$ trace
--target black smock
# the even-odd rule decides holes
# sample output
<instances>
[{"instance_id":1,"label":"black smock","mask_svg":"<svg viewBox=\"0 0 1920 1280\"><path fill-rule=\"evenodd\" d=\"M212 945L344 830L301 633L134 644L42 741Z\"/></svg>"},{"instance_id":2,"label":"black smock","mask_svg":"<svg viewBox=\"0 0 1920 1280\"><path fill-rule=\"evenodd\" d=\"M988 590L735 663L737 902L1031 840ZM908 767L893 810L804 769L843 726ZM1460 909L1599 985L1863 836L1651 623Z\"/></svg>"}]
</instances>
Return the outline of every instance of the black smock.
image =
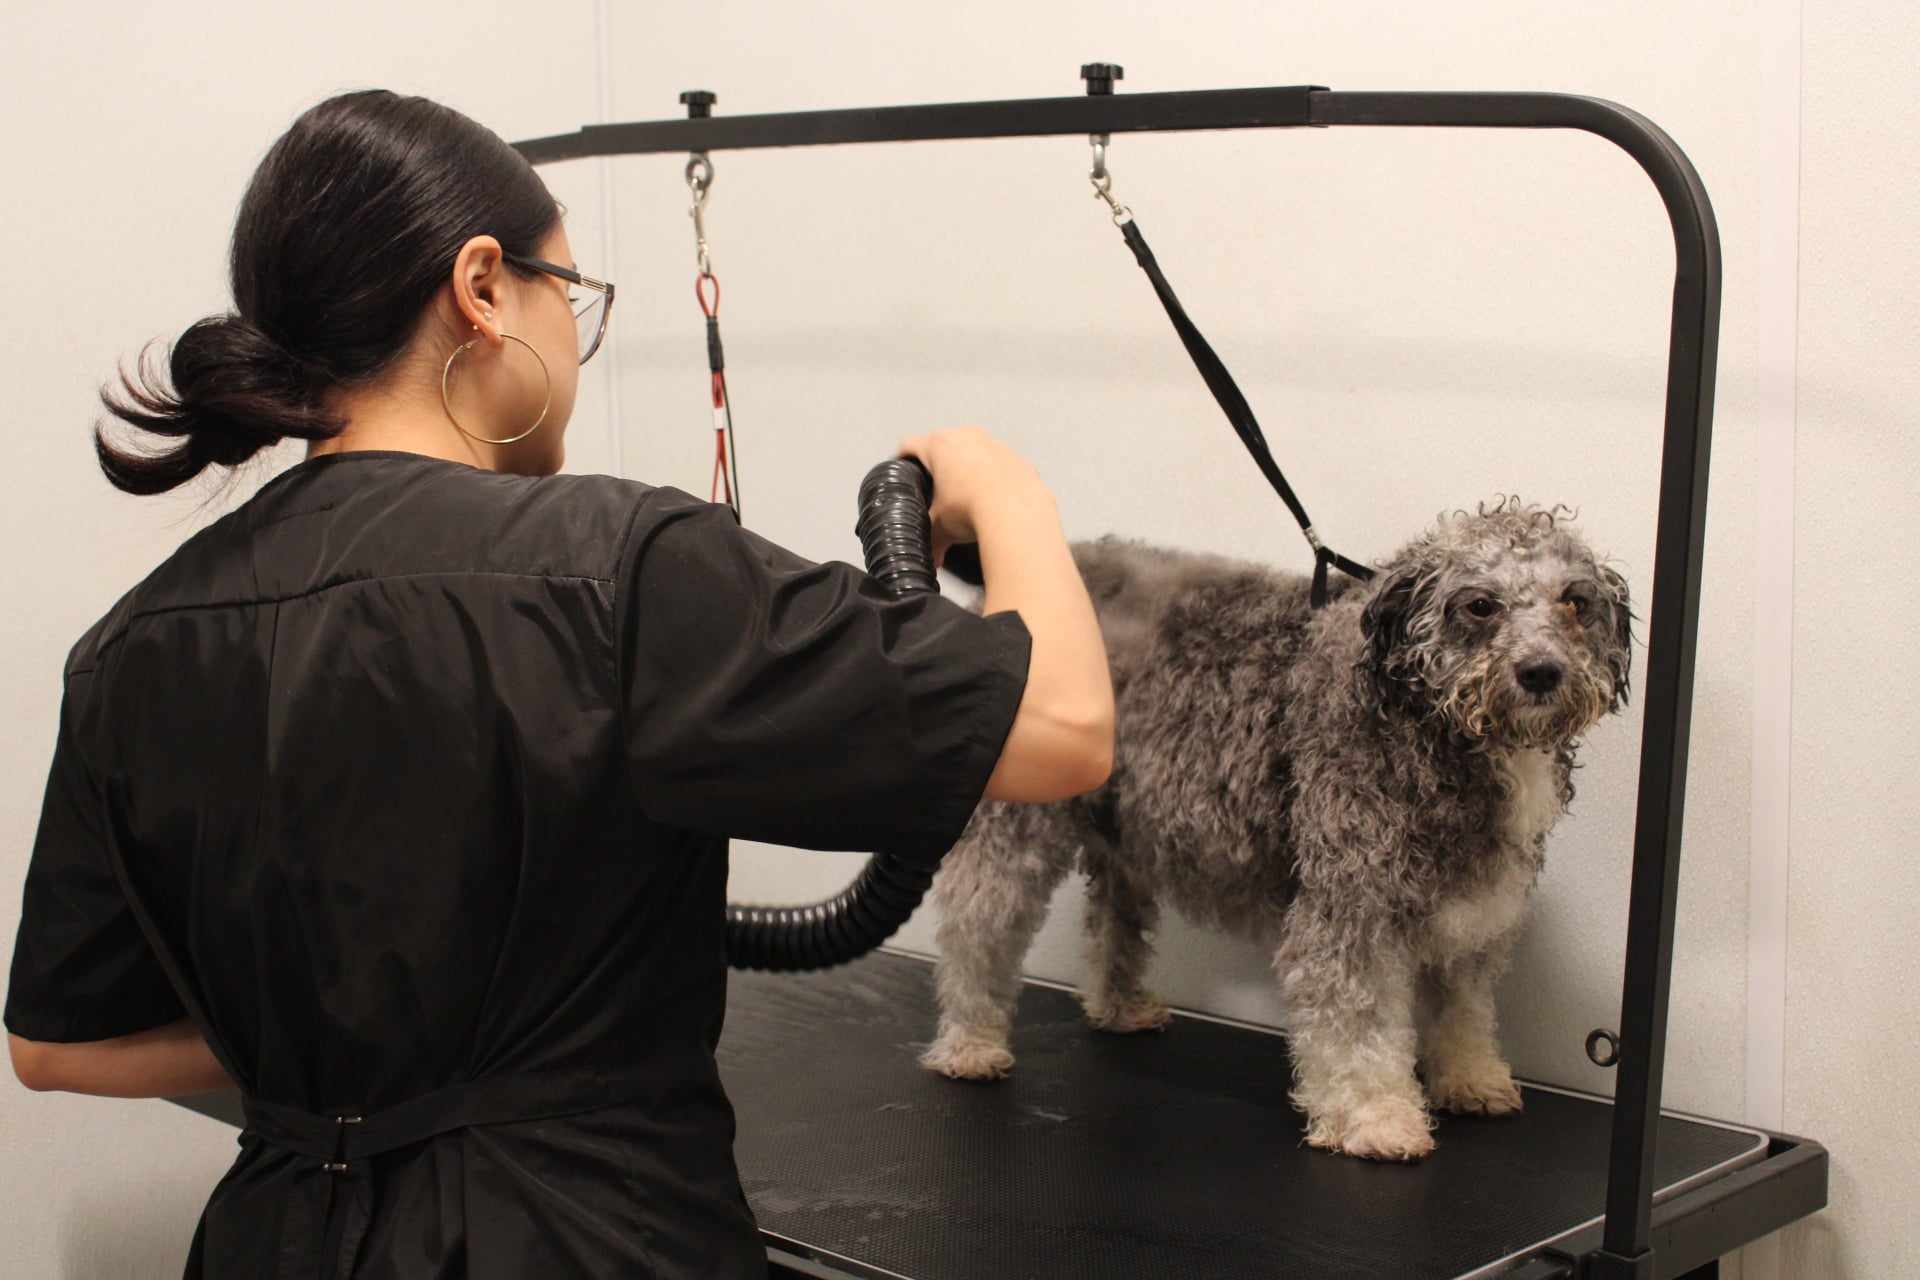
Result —
<instances>
[{"instance_id":1,"label":"black smock","mask_svg":"<svg viewBox=\"0 0 1920 1280\"><path fill-rule=\"evenodd\" d=\"M814 565L735 527L729 512L676 491L602 477L517 478L408 454L358 452L304 461L187 543L98 623L71 652L55 757L27 883L4 1020L19 1037L63 1042L107 1039L194 1016L245 1094L250 1118L236 1163L211 1195L187 1267L189 1277L761 1276L766 1265L732 1159L733 1116L713 1063L726 997L722 926L728 836L828 849L944 850L962 831L997 760L1024 689L1031 640L1017 614L980 618L937 596L894 600L848 564Z\"/></svg>"}]
</instances>

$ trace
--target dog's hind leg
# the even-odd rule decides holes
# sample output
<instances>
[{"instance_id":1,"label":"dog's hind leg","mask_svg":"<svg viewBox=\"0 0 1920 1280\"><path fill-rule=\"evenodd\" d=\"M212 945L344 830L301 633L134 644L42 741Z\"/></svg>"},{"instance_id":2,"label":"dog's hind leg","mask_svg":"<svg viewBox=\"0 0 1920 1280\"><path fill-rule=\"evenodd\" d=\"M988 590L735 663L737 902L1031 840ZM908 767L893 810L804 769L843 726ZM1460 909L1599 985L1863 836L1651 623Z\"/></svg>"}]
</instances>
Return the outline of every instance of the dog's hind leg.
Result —
<instances>
[{"instance_id":1,"label":"dog's hind leg","mask_svg":"<svg viewBox=\"0 0 1920 1280\"><path fill-rule=\"evenodd\" d=\"M1152 956L1152 931L1158 923L1159 909L1150 884L1131 867L1124 854L1096 835L1088 839L1085 860L1089 876L1085 923L1090 942L1088 979L1080 998L1090 1024L1100 1030L1121 1033L1164 1029L1172 1019L1167 1006L1144 986L1145 975Z\"/></svg>"},{"instance_id":2,"label":"dog's hind leg","mask_svg":"<svg viewBox=\"0 0 1920 1280\"><path fill-rule=\"evenodd\" d=\"M998 1079L1011 1070L1010 1030L1020 988L1021 962L1047 912L1052 893L1074 861L1077 834L1064 806L1016 806L989 802L979 809L962 840L944 861L931 892L941 917L936 936L940 951L934 974L940 1014L937 1035L920 1060L923 1066L956 1079Z\"/></svg>"},{"instance_id":3,"label":"dog's hind leg","mask_svg":"<svg viewBox=\"0 0 1920 1280\"><path fill-rule=\"evenodd\" d=\"M1504 963L1504 955L1470 955L1442 968L1427 969L1420 984L1419 1017L1420 1051L1427 1095L1435 1108L1460 1114L1507 1115L1523 1109L1522 1097L1497 1043L1493 983Z\"/></svg>"}]
</instances>

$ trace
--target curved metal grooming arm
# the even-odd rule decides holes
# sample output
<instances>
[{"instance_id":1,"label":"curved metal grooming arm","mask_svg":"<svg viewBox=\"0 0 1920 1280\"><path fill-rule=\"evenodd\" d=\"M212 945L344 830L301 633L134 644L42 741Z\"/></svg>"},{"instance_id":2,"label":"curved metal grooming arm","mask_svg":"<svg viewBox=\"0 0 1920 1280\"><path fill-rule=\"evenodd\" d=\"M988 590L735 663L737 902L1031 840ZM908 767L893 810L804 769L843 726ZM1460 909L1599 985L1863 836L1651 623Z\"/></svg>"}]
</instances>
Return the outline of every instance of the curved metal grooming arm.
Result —
<instances>
[{"instance_id":1,"label":"curved metal grooming arm","mask_svg":"<svg viewBox=\"0 0 1920 1280\"><path fill-rule=\"evenodd\" d=\"M1297 86L1170 93L1086 96L598 125L515 144L534 163L603 155L695 152L865 142L1246 128L1359 126L1576 129L1602 136L1628 152L1652 180L1669 212L1676 252L1663 445L1622 1012L1621 1042L1604 1236L1586 1274L1598 1280L1643 1280L1654 1275L1651 1242L1653 1139L1661 1094L1696 643L1721 289L1720 244L1711 205L1695 168L1671 138L1644 116L1602 99L1547 93L1372 93Z\"/></svg>"}]
</instances>

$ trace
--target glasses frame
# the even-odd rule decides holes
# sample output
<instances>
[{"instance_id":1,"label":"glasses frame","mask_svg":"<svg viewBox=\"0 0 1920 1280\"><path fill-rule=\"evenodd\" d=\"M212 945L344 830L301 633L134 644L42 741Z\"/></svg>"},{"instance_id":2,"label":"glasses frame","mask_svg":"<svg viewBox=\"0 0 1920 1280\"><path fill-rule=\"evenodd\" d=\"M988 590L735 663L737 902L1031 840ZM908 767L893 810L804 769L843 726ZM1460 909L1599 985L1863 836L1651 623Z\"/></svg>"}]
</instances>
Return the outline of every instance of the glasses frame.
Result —
<instances>
[{"instance_id":1,"label":"glasses frame","mask_svg":"<svg viewBox=\"0 0 1920 1280\"><path fill-rule=\"evenodd\" d=\"M577 286L598 292L604 295L598 326L592 341L580 355L579 364L584 365L599 349L604 339L616 291L613 283L586 276L577 271L545 260L503 251L503 259L520 266L556 276Z\"/></svg>"}]
</instances>

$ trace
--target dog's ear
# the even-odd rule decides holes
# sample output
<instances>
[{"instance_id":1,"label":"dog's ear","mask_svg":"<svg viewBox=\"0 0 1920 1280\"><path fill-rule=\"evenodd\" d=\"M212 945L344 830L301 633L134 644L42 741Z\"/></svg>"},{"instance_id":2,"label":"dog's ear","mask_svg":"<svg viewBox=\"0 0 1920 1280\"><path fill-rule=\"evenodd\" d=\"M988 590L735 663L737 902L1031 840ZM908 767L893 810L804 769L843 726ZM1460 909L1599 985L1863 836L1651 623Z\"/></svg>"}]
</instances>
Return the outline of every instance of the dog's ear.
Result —
<instances>
[{"instance_id":1,"label":"dog's ear","mask_svg":"<svg viewBox=\"0 0 1920 1280\"><path fill-rule=\"evenodd\" d=\"M1612 623L1606 660L1612 677L1613 689L1610 711L1617 713L1627 705L1630 692L1630 670L1633 639L1633 621L1628 584L1624 576L1610 567L1599 565L1598 575L1607 593Z\"/></svg>"},{"instance_id":2,"label":"dog's ear","mask_svg":"<svg viewBox=\"0 0 1920 1280\"><path fill-rule=\"evenodd\" d=\"M1408 639L1408 628L1416 610L1416 597L1423 575L1416 566L1404 565L1389 570L1373 587L1373 593L1361 613L1360 626L1367 645L1360 672L1372 687L1381 704L1388 705L1410 702L1415 691L1406 678L1404 652Z\"/></svg>"}]
</instances>

